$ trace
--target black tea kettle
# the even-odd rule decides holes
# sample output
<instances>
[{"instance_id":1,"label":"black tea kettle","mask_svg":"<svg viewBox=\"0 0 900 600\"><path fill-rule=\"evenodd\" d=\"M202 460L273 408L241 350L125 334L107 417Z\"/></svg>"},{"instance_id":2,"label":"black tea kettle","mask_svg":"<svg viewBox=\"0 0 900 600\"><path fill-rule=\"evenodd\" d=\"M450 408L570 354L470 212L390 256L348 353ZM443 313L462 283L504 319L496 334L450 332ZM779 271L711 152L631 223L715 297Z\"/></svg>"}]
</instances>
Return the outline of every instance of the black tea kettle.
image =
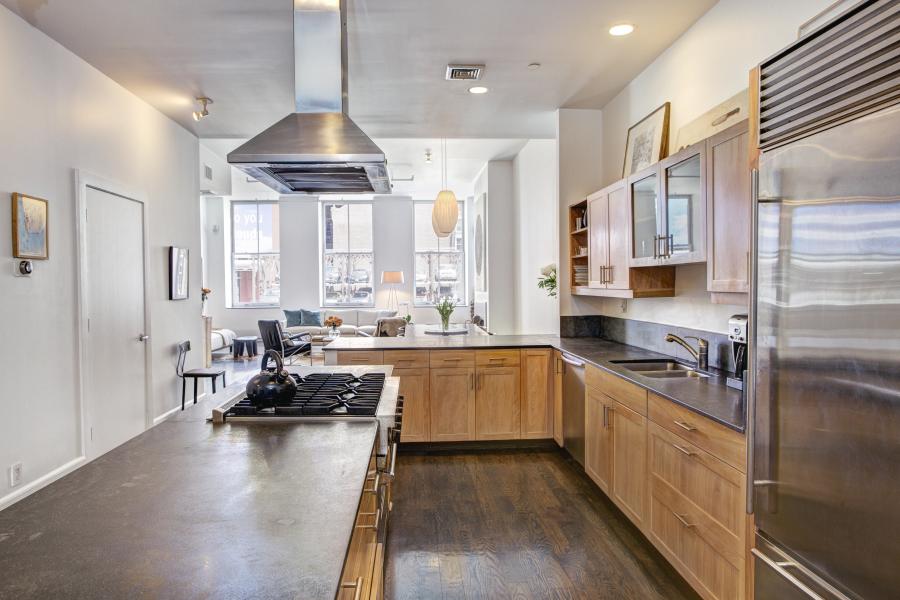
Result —
<instances>
[{"instance_id":1,"label":"black tea kettle","mask_svg":"<svg viewBox=\"0 0 900 600\"><path fill-rule=\"evenodd\" d=\"M280 405L289 405L293 399L297 389L297 385L295 381L285 369L280 354L273 350L267 350L263 355L260 373L250 379L246 387L246 394L252 405L258 409L271 408ZM274 372L267 369L268 360L271 356L275 360L276 367Z\"/></svg>"}]
</instances>

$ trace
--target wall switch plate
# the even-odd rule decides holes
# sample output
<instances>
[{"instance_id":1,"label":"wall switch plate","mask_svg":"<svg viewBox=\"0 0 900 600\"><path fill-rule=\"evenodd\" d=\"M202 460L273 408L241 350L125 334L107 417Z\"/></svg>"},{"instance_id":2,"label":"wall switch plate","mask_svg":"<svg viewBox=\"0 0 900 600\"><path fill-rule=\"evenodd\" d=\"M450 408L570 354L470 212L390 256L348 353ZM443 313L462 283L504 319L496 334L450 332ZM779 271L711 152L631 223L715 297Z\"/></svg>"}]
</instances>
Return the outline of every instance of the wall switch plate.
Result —
<instances>
[{"instance_id":1,"label":"wall switch plate","mask_svg":"<svg viewBox=\"0 0 900 600\"><path fill-rule=\"evenodd\" d=\"M9 487L16 487L21 483L23 466L21 462L18 462L11 465L9 469Z\"/></svg>"}]
</instances>

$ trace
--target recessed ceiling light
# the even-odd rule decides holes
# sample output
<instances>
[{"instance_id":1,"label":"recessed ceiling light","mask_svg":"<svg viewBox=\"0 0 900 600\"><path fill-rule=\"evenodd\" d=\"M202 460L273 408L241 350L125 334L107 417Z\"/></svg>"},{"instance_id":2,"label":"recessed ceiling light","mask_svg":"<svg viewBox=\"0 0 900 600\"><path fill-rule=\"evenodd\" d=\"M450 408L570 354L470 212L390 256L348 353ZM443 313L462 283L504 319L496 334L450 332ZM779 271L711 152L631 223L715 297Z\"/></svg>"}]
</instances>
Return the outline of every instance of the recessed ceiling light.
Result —
<instances>
[{"instance_id":1,"label":"recessed ceiling light","mask_svg":"<svg viewBox=\"0 0 900 600\"><path fill-rule=\"evenodd\" d=\"M533 63L528 64L527 68L530 70L537 70L541 68L541 64L537 62L533 62Z\"/></svg>"},{"instance_id":2,"label":"recessed ceiling light","mask_svg":"<svg viewBox=\"0 0 900 600\"><path fill-rule=\"evenodd\" d=\"M468 89L468 91L472 94L484 94L488 92L488 88L483 86L473 86Z\"/></svg>"},{"instance_id":3,"label":"recessed ceiling light","mask_svg":"<svg viewBox=\"0 0 900 600\"><path fill-rule=\"evenodd\" d=\"M609 30L609 34L617 37L624 36L628 35L634 31L634 25L627 23L623 23L612 26Z\"/></svg>"}]
</instances>

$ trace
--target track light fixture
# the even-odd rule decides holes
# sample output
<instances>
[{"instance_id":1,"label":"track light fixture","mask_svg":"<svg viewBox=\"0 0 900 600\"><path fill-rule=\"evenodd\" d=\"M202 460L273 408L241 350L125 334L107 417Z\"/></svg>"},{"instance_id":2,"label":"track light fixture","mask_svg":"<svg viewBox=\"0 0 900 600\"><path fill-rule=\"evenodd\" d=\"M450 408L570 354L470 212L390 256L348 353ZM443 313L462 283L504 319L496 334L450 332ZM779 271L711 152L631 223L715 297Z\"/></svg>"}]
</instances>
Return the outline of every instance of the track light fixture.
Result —
<instances>
[{"instance_id":1,"label":"track light fixture","mask_svg":"<svg viewBox=\"0 0 900 600\"><path fill-rule=\"evenodd\" d=\"M214 103L212 99L204 96L196 97L196 101L201 105L201 110L192 112L194 121L199 121L203 118L209 115L208 106L209 105Z\"/></svg>"}]
</instances>

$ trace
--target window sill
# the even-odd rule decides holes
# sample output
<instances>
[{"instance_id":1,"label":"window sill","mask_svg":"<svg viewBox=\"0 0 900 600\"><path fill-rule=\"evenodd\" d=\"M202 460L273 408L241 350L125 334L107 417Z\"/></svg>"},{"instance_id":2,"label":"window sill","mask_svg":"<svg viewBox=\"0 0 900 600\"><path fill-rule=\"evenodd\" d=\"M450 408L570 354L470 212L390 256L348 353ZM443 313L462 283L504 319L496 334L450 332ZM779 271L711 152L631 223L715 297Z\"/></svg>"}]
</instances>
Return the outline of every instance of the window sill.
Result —
<instances>
[{"instance_id":1,"label":"window sill","mask_svg":"<svg viewBox=\"0 0 900 600\"><path fill-rule=\"evenodd\" d=\"M254 305L230 306L226 306L226 309L233 310L258 309L278 309L281 307L280 304L256 304Z\"/></svg>"}]
</instances>

